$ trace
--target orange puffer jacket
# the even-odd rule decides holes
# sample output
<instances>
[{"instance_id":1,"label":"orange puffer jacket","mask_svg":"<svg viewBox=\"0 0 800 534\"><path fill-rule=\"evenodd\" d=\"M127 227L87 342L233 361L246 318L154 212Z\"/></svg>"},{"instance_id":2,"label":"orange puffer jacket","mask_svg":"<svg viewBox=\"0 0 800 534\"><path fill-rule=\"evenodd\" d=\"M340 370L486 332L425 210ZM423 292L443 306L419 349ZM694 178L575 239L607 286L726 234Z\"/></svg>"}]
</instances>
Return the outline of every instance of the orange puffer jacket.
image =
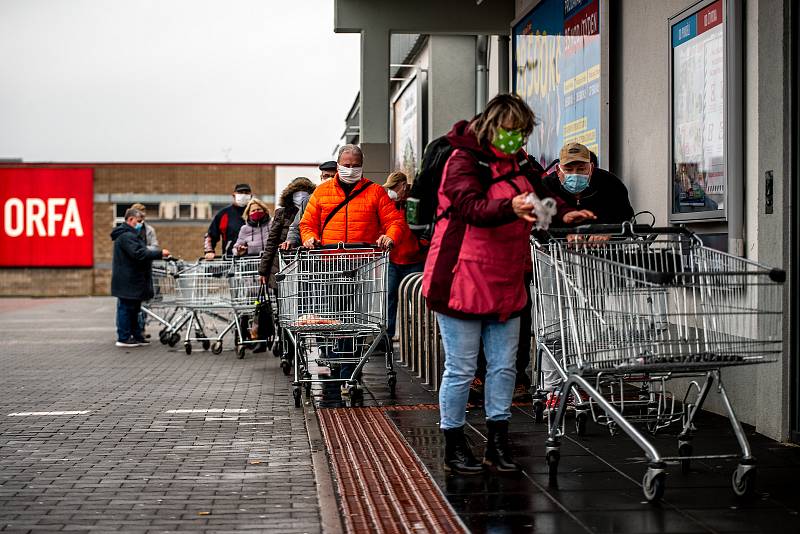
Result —
<instances>
[{"instance_id":1,"label":"orange puffer jacket","mask_svg":"<svg viewBox=\"0 0 800 534\"><path fill-rule=\"evenodd\" d=\"M338 175L318 186L309 200L300 224L301 237L303 242L313 237L324 244L351 243L375 243L382 234L388 235L396 244L402 235L403 214L396 209L383 187L365 178L361 179L351 191L351 195L362 188L367 188L352 199L334 215L323 230L324 222L332 211L345 200L345 192L339 184Z\"/></svg>"}]
</instances>

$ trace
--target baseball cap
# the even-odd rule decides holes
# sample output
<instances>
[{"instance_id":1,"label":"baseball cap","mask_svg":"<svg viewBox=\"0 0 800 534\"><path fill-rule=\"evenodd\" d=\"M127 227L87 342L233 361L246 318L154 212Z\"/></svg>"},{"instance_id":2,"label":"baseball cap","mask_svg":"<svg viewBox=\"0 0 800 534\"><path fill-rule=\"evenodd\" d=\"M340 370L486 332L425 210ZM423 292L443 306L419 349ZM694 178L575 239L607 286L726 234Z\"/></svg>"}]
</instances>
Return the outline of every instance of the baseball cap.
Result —
<instances>
[{"instance_id":1,"label":"baseball cap","mask_svg":"<svg viewBox=\"0 0 800 534\"><path fill-rule=\"evenodd\" d=\"M251 192L252 190L249 184L242 183L235 185L234 192Z\"/></svg>"},{"instance_id":2,"label":"baseball cap","mask_svg":"<svg viewBox=\"0 0 800 534\"><path fill-rule=\"evenodd\" d=\"M564 145L560 152L559 159L560 164L568 164L574 162L580 162L587 163L591 162L591 157L589 149L580 143L572 142Z\"/></svg>"},{"instance_id":3,"label":"baseball cap","mask_svg":"<svg viewBox=\"0 0 800 534\"><path fill-rule=\"evenodd\" d=\"M336 171L337 169L337 165L336 161L327 161L319 165L319 169L322 171Z\"/></svg>"}]
</instances>

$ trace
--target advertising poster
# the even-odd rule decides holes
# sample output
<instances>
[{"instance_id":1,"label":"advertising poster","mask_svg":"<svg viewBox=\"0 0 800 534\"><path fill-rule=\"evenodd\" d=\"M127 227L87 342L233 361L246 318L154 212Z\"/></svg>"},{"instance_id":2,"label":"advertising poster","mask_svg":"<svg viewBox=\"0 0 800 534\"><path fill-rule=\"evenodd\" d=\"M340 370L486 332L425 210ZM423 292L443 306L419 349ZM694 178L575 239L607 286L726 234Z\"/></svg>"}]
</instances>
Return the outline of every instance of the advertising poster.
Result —
<instances>
[{"instance_id":1,"label":"advertising poster","mask_svg":"<svg viewBox=\"0 0 800 534\"><path fill-rule=\"evenodd\" d=\"M673 160L672 181L673 195L672 214L711 212L724 209L726 178L724 156L724 115L725 108L723 3L719 0L672 26L672 53L673 123L672 156Z\"/></svg>"},{"instance_id":2,"label":"advertising poster","mask_svg":"<svg viewBox=\"0 0 800 534\"><path fill-rule=\"evenodd\" d=\"M546 167L557 158L561 146L567 142L580 142L600 157L602 105L601 98L601 48L599 0L544 0L514 26L513 83L514 91L526 100L538 118L539 123L528 140L527 151Z\"/></svg>"},{"instance_id":3,"label":"advertising poster","mask_svg":"<svg viewBox=\"0 0 800 534\"><path fill-rule=\"evenodd\" d=\"M0 260L0 267L91 267L93 263L93 169L9 168L0 170Z\"/></svg>"},{"instance_id":4,"label":"advertising poster","mask_svg":"<svg viewBox=\"0 0 800 534\"><path fill-rule=\"evenodd\" d=\"M393 158L395 170L400 170L408 176L409 180L413 181L418 165L420 136L419 131L420 126L418 108L418 90L417 79L415 78L407 84L393 105L394 141L393 145L394 153Z\"/></svg>"}]
</instances>

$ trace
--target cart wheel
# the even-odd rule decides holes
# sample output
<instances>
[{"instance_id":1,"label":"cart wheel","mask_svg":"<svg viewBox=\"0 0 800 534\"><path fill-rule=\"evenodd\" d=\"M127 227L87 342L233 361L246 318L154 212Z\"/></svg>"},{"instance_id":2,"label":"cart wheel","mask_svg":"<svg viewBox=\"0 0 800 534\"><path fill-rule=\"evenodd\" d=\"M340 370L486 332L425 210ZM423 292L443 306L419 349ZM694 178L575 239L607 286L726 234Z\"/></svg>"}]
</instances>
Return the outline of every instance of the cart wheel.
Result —
<instances>
[{"instance_id":1,"label":"cart wheel","mask_svg":"<svg viewBox=\"0 0 800 534\"><path fill-rule=\"evenodd\" d=\"M540 400L536 400L533 405L534 419L535 423L540 424L544 421L544 412L545 404Z\"/></svg>"},{"instance_id":2,"label":"cart wheel","mask_svg":"<svg viewBox=\"0 0 800 534\"><path fill-rule=\"evenodd\" d=\"M663 496L665 489L665 480L666 476L663 470L657 468L649 467L646 472L643 478L643 492L647 501L652 503L660 500Z\"/></svg>"},{"instance_id":3,"label":"cart wheel","mask_svg":"<svg viewBox=\"0 0 800 534\"><path fill-rule=\"evenodd\" d=\"M576 423L576 434L581 437L585 436L586 434L588 418L588 413L584 411L578 411L576 414L575 425Z\"/></svg>"},{"instance_id":4,"label":"cart wheel","mask_svg":"<svg viewBox=\"0 0 800 534\"><path fill-rule=\"evenodd\" d=\"M160 343L165 345L167 344L169 339L169 335L165 328L159 331L159 339Z\"/></svg>"},{"instance_id":5,"label":"cart wheel","mask_svg":"<svg viewBox=\"0 0 800 534\"><path fill-rule=\"evenodd\" d=\"M218 355L223 351L223 344L221 340L216 340L211 347L211 350L213 354Z\"/></svg>"},{"instance_id":6,"label":"cart wheel","mask_svg":"<svg viewBox=\"0 0 800 534\"><path fill-rule=\"evenodd\" d=\"M192 352L192 347L191 343L187 341L187 342L184 343L185 354L190 355Z\"/></svg>"},{"instance_id":7,"label":"cart wheel","mask_svg":"<svg viewBox=\"0 0 800 534\"><path fill-rule=\"evenodd\" d=\"M295 407L301 407L301 391L299 386L294 386L292 394L293 394L294 402Z\"/></svg>"},{"instance_id":8,"label":"cart wheel","mask_svg":"<svg viewBox=\"0 0 800 534\"><path fill-rule=\"evenodd\" d=\"M243 359L245 355L245 349L246 349L245 345L238 345L236 348L236 352L238 359Z\"/></svg>"},{"instance_id":9,"label":"cart wheel","mask_svg":"<svg viewBox=\"0 0 800 534\"><path fill-rule=\"evenodd\" d=\"M204 350L209 350L211 343L209 340L203 340L202 342L202 346Z\"/></svg>"},{"instance_id":10,"label":"cart wheel","mask_svg":"<svg viewBox=\"0 0 800 534\"><path fill-rule=\"evenodd\" d=\"M692 443L687 442L680 442L678 449L678 456L691 456L693 451ZM681 464L681 471L684 475L690 473L691 465L691 459L685 458L680 460Z\"/></svg>"},{"instance_id":11,"label":"cart wheel","mask_svg":"<svg viewBox=\"0 0 800 534\"><path fill-rule=\"evenodd\" d=\"M287 360L281 360L280 364L281 370L282 370L284 375L288 376L290 374L291 370L291 365L289 361Z\"/></svg>"},{"instance_id":12,"label":"cart wheel","mask_svg":"<svg viewBox=\"0 0 800 534\"><path fill-rule=\"evenodd\" d=\"M387 382L388 382L389 389L390 393L390 398L395 398L396 394L396 388L397 380L395 375L390 375Z\"/></svg>"},{"instance_id":13,"label":"cart wheel","mask_svg":"<svg viewBox=\"0 0 800 534\"><path fill-rule=\"evenodd\" d=\"M175 332L170 335L170 336L168 340L168 346L173 347L179 342L180 338L179 333Z\"/></svg>"},{"instance_id":14,"label":"cart wheel","mask_svg":"<svg viewBox=\"0 0 800 534\"><path fill-rule=\"evenodd\" d=\"M560 450L548 450L545 459L548 466L549 481L551 486L557 485L558 466L560 459Z\"/></svg>"},{"instance_id":15,"label":"cart wheel","mask_svg":"<svg viewBox=\"0 0 800 534\"><path fill-rule=\"evenodd\" d=\"M737 497L744 499L752 498L755 494L757 473L755 464L739 464L733 473L732 478L732 487Z\"/></svg>"}]
</instances>

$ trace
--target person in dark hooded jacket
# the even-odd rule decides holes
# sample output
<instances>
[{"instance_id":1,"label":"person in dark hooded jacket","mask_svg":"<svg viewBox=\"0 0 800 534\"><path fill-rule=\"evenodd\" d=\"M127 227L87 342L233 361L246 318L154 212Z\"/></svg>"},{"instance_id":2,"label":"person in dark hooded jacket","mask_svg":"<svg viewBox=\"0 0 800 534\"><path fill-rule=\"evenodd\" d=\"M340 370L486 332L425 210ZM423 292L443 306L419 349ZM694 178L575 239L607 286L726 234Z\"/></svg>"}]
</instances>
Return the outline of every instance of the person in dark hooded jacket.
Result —
<instances>
[{"instance_id":1,"label":"person in dark hooded jacket","mask_svg":"<svg viewBox=\"0 0 800 534\"><path fill-rule=\"evenodd\" d=\"M269 281L270 286L274 287L274 276L277 272L278 268L276 257L281 244L286 240L289 228L299 211L300 207L310 196L316 187L307 177L298 177L291 181L281 194L279 201L279 206L276 210L272 221L266 246L262 255L259 273L262 277L262 283Z\"/></svg>"},{"instance_id":2,"label":"person in dark hooded jacket","mask_svg":"<svg viewBox=\"0 0 800 534\"><path fill-rule=\"evenodd\" d=\"M134 347L148 344L142 333L138 318L142 302L154 296L151 268L152 260L169 256L169 250L150 250L140 232L144 215L140 210L128 209L125 214L125 221L112 230L111 237L114 243L112 269L111 294L118 298L116 322L117 330L117 347Z\"/></svg>"}]
</instances>

